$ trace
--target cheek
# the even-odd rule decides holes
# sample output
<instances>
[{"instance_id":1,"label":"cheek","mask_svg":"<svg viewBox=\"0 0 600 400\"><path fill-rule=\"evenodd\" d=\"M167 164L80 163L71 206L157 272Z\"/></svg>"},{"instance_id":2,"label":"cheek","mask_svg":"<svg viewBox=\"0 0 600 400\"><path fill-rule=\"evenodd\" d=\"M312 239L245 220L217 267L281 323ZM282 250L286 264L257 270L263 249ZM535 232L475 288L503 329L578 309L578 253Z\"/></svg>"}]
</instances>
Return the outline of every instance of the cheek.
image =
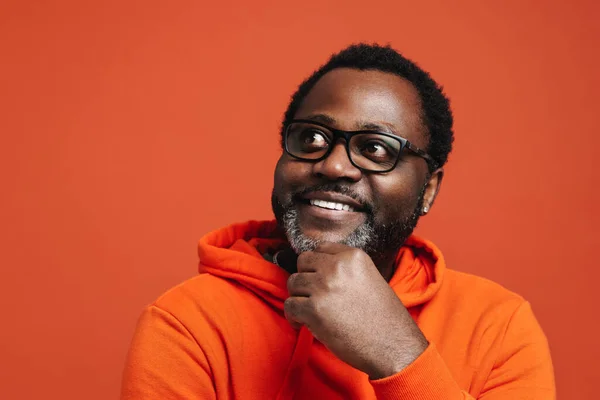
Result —
<instances>
[{"instance_id":1,"label":"cheek","mask_svg":"<svg viewBox=\"0 0 600 400\"><path fill-rule=\"evenodd\" d=\"M279 195L286 195L300 187L307 185L307 181L310 175L310 164L291 160L284 154L277 163L274 175L274 191Z\"/></svg>"},{"instance_id":2,"label":"cheek","mask_svg":"<svg viewBox=\"0 0 600 400\"><path fill-rule=\"evenodd\" d=\"M282 183L283 178L282 177L283 172L282 171L282 158L281 156L277 163L274 172L274 191L276 191L277 192L280 187Z\"/></svg>"},{"instance_id":3,"label":"cheek","mask_svg":"<svg viewBox=\"0 0 600 400\"><path fill-rule=\"evenodd\" d=\"M373 196L375 200L376 211L376 218L382 222L393 220L403 219L412 214L417 206L420 190L419 184L414 177L408 176L394 177L392 179L381 179L376 182L372 182Z\"/></svg>"}]
</instances>

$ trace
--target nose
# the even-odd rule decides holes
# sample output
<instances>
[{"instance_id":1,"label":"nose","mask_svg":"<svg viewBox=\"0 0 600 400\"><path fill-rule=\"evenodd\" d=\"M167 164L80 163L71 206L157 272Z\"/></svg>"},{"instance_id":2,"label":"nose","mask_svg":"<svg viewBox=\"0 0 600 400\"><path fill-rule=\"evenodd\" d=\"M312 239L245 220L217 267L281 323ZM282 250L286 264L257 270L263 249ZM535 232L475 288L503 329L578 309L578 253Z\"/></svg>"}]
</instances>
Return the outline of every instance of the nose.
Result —
<instances>
[{"instance_id":1,"label":"nose","mask_svg":"<svg viewBox=\"0 0 600 400\"><path fill-rule=\"evenodd\" d=\"M324 159L318 162L313 165L313 172L317 175L333 181L343 179L355 182L360 180L362 176L362 171L353 165L350 160L345 145L345 141L341 140L334 144L334 146L330 154Z\"/></svg>"}]
</instances>

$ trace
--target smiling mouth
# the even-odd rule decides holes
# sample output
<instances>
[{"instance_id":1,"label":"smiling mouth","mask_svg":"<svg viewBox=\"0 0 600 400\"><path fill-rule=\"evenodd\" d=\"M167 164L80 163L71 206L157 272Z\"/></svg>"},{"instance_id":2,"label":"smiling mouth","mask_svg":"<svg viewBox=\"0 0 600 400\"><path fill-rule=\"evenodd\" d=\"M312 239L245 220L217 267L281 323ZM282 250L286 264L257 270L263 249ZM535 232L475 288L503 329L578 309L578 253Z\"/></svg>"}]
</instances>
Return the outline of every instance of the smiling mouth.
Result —
<instances>
[{"instance_id":1,"label":"smiling mouth","mask_svg":"<svg viewBox=\"0 0 600 400\"><path fill-rule=\"evenodd\" d=\"M321 208L330 210L341 211L354 212L355 210L353 207L347 204L316 199L309 199L310 206L311 205Z\"/></svg>"}]
</instances>

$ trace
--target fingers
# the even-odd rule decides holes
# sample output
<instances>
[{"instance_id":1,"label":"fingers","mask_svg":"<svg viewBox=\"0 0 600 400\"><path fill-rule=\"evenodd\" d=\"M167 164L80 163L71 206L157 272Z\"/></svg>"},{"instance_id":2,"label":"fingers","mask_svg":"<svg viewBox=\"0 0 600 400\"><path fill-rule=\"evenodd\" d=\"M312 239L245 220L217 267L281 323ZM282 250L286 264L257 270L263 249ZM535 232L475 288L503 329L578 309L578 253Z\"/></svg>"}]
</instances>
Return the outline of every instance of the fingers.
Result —
<instances>
[{"instance_id":1,"label":"fingers","mask_svg":"<svg viewBox=\"0 0 600 400\"><path fill-rule=\"evenodd\" d=\"M284 314L286 318L292 325L296 327L300 324L306 324L310 315L311 301L310 297L290 297L284 301Z\"/></svg>"},{"instance_id":2,"label":"fingers","mask_svg":"<svg viewBox=\"0 0 600 400\"><path fill-rule=\"evenodd\" d=\"M340 243L330 242L322 242L313 250L318 253L323 253L332 255L351 250L356 249Z\"/></svg>"},{"instance_id":3,"label":"fingers","mask_svg":"<svg viewBox=\"0 0 600 400\"><path fill-rule=\"evenodd\" d=\"M322 266L327 265L336 257L338 260L352 258L357 256L366 255L363 251L356 248L350 247L343 244L331 242L323 242L317 246L314 251L307 251L300 254L297 259L297 272L320 272Z\"/></svg>"},{"instance_id":4,"label":"fingers","mask_svg":"<svg viewBox=\"0 0 600 400\"><path fill-rule=\"evenodd\" d=\"M316 272L319 265L323 262L322 260L323 254L311 251L307 251L300 254L297 259L297 272Z\"/></svg>"},{"instance_id":5,"label":"fingers","mask_svg":"<svg viewBox=\"0 0 600 400\"><path fill-rule=\"evenodd\" d=\"M288 291L290 296L302 296L307 297L311 295L311 290L314 290L319 283L318 279L318 275L314 272L298 272L300 273L295 273L290 276L287 281L287 285Z\"/></svg>"},{"instance_id":6,"label":"fingers","mask_svg":"<svg viewBox=\"0 0 600 400\"><path fill-rule=\"evenodd\" d=\"M310 300L311 288L313 291L318 283L318 278L316 272L300 272L292 274L288 279L287 286L290 297L285 300L284 305L284 315L294 329L299 329L301 325L305 324L309 314L307 310L310 310L311 298Z\"/></svg>"}]
</instances>

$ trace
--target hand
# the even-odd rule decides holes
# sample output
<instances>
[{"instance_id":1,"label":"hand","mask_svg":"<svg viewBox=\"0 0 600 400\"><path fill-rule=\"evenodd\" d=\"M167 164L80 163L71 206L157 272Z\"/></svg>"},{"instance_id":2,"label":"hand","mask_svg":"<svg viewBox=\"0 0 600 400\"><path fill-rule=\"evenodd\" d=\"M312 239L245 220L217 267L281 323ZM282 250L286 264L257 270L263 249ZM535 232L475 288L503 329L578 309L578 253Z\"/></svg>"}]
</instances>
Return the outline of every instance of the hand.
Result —
<instances>
[{"instance_id":1,"label":"hand","mask_svg":"<svg viewBox=\"0 0 600 400\"><path fill-rule=\"evenodd\" d=\"M415 360L428 347L428 342L402 303L382 276L368 255L361 250L336 243L322 243L315 251L302 253L297 260L297 272L291 275L287 283L290 296L283 305L286 317L293 325L305 324L314 336L342 361L368 374L371 379L379 379L399 372Z\"/></svg>"}]
</instances>

